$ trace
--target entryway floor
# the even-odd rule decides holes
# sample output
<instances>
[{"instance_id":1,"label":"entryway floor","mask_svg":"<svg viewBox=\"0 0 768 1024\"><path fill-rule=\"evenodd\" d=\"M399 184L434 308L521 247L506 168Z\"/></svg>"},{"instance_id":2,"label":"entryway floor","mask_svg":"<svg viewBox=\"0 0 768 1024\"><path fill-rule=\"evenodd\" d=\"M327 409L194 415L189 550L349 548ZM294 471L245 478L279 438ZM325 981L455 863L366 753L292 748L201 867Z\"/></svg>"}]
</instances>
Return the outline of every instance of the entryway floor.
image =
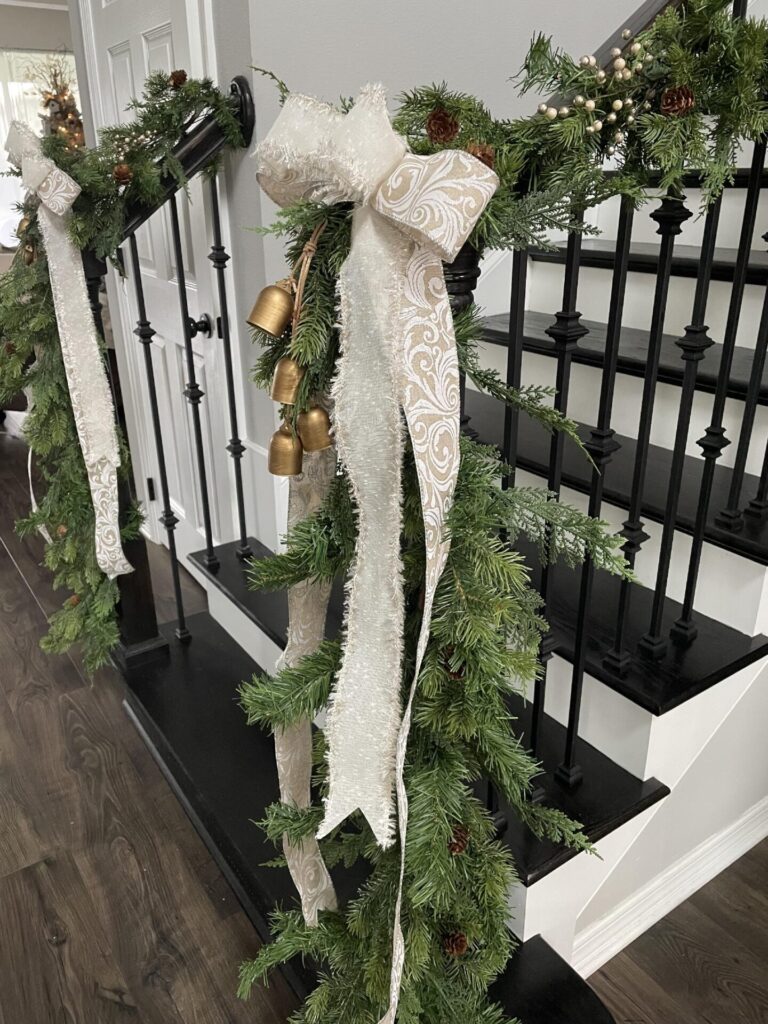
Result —
<instances>
[{"instance_id":1,"label":"entryway floor","mask_svg":"<svg viewBox=\"0 0 768 1024\"><path fill-rule=\"evenodd\" d=\"M88 680L76 657L44 655L37 646L48 616L64 596L52 593L48 571L40 567L42 544L38 538L19 539L12 522L29 508L25 446L9 424L0 430L0 1024L279 1024L295 1009L295 1000L279 978L245 1005L235 998L237 964L258 949L254 931L123 711L121 678L109 669ZM619 1024L768 1024L768 840L687 901L590 979ZM173 618L170 581L163 552L155 548L151 558L161 620ZM206 607L203 591L185 574L186 606L191 614Z\"/></svg>"}]
</instances>

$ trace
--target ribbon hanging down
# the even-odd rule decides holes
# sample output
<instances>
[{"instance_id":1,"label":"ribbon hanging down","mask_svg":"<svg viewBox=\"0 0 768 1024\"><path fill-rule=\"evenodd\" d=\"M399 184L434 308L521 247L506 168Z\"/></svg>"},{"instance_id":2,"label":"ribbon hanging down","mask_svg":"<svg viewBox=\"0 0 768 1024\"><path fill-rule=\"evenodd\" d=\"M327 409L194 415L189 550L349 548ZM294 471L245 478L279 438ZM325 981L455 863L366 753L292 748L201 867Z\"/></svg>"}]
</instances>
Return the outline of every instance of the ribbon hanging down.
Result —
<instances>
[{"instance_id":1,"label":"ribbon hanging down","mask_svg":"<svg viewBox=\"0 0 768 1024\"><path fill-rule=\"evenodd\" d=\"M117 472L120 462L113 406L97 333L89 303L81 255L69 236L70 210L81 189L76 182L43 154L40 140L24 123L13 121L5 145L11 163L20 169L23 186L39 198L38 218L46 251L62 356L78 438L87 473L95 517L95 549L98 566L110 579L133 571L122 550L119 523Z\"/></svg>"},{"instance_id":2,"label":"ribbon hanging down","mask_svg":"<svg viewBox=\"0 0 768 1024\"><path fill-rule=\"evenodd\" d=\"M327 720L329 789L318 837L323 837L359 807L382 847L394 841L392 783L397 789L401 879L395 915L390 1007L381 1024L394 1023L405 955L400 919L407 811L403 772L415 688L427 642L434 595L449 552L446 523L459 467L459 370L453 326L441 262L454 259L499 184L495 173L465 151L448 150L429 156L412 155L390 124L383 87L369 84L347 114L307 96L289 94L273 127L256 149L258 179L265 192L281 206L303 199L326 203L354 203L351 250L339 276L341 358L333 388L335 431L339 454L347 470L358 509L358 542L347 591L346 638L341 667L332 693ZM400 706L404 613L400 548L403 437L399 410L403 409L415 456L425 528L426 576L423 618L410 694L404 714Z\"/></svg>"}]
</instances>

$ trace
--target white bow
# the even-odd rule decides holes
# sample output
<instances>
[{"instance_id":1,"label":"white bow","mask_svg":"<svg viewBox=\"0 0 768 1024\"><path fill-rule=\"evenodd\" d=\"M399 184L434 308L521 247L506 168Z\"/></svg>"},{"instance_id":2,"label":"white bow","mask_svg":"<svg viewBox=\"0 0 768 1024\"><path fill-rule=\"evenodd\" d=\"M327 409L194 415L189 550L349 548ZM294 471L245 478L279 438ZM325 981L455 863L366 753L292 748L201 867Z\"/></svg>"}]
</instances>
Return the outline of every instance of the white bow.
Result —
<instances>
[{"instance_id":1,"label":"white bow","mask_svg":"<svg viewBox=\"0 0 768 1024\"><path fill-rule=\"evenodd\" d=\"M393 781L397 790L402 872L395 916L390 1009L381 1024L395 1020L404 959L400 914L408 807L403 772L415 689L429 635L433 598L450 550L445 527L459 468L459 374L455 338L441 262L455 257L499 184L495 173L465 151L449 150L427 156L412 155L391 127L382 86L366 86L347 115L306 96L290 95L256 154L260 185L281 206L302 199L354 203L351 250L339 276L341 358L333 388L335 433L339 455L348 472L358 510L358 544L347 590L346 637L340 671L332 694L325 731L329 749L329 791L318 837L323 837L359 807L382 847L393 842ZM425 530L426 576L423 615L410 694L402 716L401 703L404 609L400 547L403 440L401 408L405 414L417 470Z\"/></svg>"}]
</instances>

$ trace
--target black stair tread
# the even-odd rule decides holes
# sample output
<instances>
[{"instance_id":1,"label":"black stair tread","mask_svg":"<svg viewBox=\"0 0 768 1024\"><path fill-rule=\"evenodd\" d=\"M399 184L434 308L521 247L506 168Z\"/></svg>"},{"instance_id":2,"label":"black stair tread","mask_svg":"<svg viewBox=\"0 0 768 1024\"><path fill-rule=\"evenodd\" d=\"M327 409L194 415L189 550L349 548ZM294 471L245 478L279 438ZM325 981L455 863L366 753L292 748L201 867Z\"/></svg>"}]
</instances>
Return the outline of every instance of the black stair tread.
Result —
<instances>
[{"instance_id":1,"label":"black stair tread","mask_svg":"<svg viewBox=\"0 0 768 1024\"><path fill-rule=\"evenodd\" d=\"M252 821L260 819L267 805L277 799L278 787L272 736L248 724L236 700L236 686L260 669L208 613L198 613L187 619L192 638L190 645L180 645L173 636L174 622L161 627L171 644L168 658L126 672L126 708L170 784L249 917L262 941L269 940L268 914L277 906L294 907L299 901L286 869L263 866L275 851ZM612 1023L586 984L542 942L525 943L495 985L494 996L510 1016L519 1016L528 1024ZM281 970L299 999L304 999L315 985L311 965L296 960ZM347 869L331 872L342 903L356 891L363 876ZM548 1005L554 985L558 992L557 1007Z\"/></svg>"},{"instance_id":2,"label":"black stair tread","mask_svg":"<svg viewBox=\"0 0 768 1024\"><path fill-rule=\"evenodd\" d=\"M562 760L567 729L548 715L543 715L538 756L546 772L535 780L544 793L543 801L546 805L556 807L584 826L585 833L592 842L597 842L669 794L669 788L654 778L640 780L581 738L576 743L577 762L583 770L583 780L576 787L568 788L557 781L553 773ZM507 817L508 825L503 837L513 854L521 882L527 886L533 884L576 855L577 851L536 839L502 800L499 810ZM516 730L522 734L524 746L530 733L531 705L515 695L509 699L509 707L517 720Z\"/></svg>"},{"instance_id":3,"label":"black stair tread","mask_svg":"<svg viewBox=\"0 0 768 1024\"><path fill-rule=\"evenodd\" d=\"M586 773L591 779L572 793L565 791L547 775L543 777L549 800L586 825L590 838L596 841L666 794L667 790L654 780L640 781L588 744L581 741ZM245 584L246 569L236 555L237 543L231 543L215 548L221 566L214 574L202 568L203 551L190 557L256 625L266 631L265 620L269 620L272 637L280 647L284 647L287 633L287 604L283 602L284 613L281 621L273 603L274 594L249 590ZM507 837L514 851L521 877L527 884L541 877L572 856L572 852L534 839L525 829L510 827ZM541 760L547 772L554 771L562 754L564 742L564 728L545 715L544 743ZM326 634L335 637L340 629L343 607L343 589L339 584L332 595ZM519 718L522 735L527 733L529 712L520 700L514 703L514 714ZM259 545L259 556L270 553L263 545Z\"/></svg>"},{"instance_id":4,"label":"black stair tread","mask_svg":"<svg viewBox=\"0 0 768 1024\"><path fill-rule=\"evenodd\" d=\"M622 326L619 346L618 369L621 373L644 378L646 373L649 330ZM523 349L527 351L549 356L556 355L556 343L544 332L553 323L554 315L526 310L525 317ZM602 367L604 359L607 324L582 318L581 322L590 332L580 339L573 353L573 362L582 364ZM681 350L676 344L676 335L663 335L658 380L664 383L678 385L682 383L684 366ZM728 397L743 399L746 394L754 356L754 351L737 345L734 354L728 390ZM703 392L715 393L723 346L716 344L707 349L705 357L698 365L696 389ZM485 340L491 343L509 346L508 313L486 317ZM768 367L765 368L759 395L759 404L768 404Z\"/></svg>"},{"instance_id":5,"label":"black stair tread","mask_svg":"<svg viewBox=\"0 0 768 1024\"><path fill-rule=\"evenodd\" d=\"M491 990L491 997L513 1012L523 1024L615 1024L614 1018L585 980L538 935L522 943L512 958L506 971L494 984Z\"/></svg>"},{"instance_id":6,"label":"black stair tread","mask_svg":"<svg viewBox=\"0 0 768 1024\"><path fill-rule=\"evenodd\" d=\"M768 519L744 515L741 531L724 530L715 524L715 515L726 506L733 471L728 466L716 465L705 538L708 542L739 554L762 565L768 565ZM650 444L642 515L651 521L664 522L672 455L670 438L668 448ZM604 469L604 494L606 502L625 509L629 507L632 475L636 449L636 439L617 434L614 438L621 446ZM503 406L498 401L472 389L466 391L466 409L471 426L485 443L501 446L503 438ZM541 476L546 477L549 463L550 435L537 423L524 415L519 418L518 466ZM686 456L678 510L678 530L692 534L698 506L704 459L698 456ZM592 469L584 454L573 444L566 441L563 465L563 484L583 493L589 493ZM759 480L748 473L744 478L742 506L756 493ZM580 425L579 432L584 439L589 436L589 425Z\"/></svg>"},{"instance_id":7,"label":"black stair tread","mask_svg":"<svg viewBox=\"0 0 768 1024\"><path fill-rule=\"evenodd\" d=\"M615 242L601 238L583 238L580 266L613 269L615 257ZM655 273L657 268L659 247L657 243L632 241L630 249L628 267L630 271ZM674 249L672 275L684 277L697 277L700 263L700 248L694 245L677 244ZM738 249L721 247L715 249L712 270L712 280L732 281ZM746 279L748 284L764 285L768 277L768 253L758 250L751 250ZM566 244L561 242L553 250L537 249L530 250L530 256L535 261L561 264L565 261Z\"/></svg>"}]
</instances>

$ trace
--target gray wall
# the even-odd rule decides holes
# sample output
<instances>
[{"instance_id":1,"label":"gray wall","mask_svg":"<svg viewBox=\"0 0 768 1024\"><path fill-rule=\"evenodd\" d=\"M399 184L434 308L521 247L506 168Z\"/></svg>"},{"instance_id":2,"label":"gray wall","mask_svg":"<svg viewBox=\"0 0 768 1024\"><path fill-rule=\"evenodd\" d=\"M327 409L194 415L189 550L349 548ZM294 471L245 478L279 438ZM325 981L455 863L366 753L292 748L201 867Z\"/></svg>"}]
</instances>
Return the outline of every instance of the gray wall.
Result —
<instances>
[{"instance_id":1,"label":"gray wall","mask_svg":"<svg viewBox=\"0 0 768 1024\"><path fill-rule=\"evenodd\" d=\"M9 6L0 3L0 46L4 49L23 49L54 51L60 49L72 51L72 42L68 12L64 10L60 12L55 10Z\"/></svg>"}]
</instances>

